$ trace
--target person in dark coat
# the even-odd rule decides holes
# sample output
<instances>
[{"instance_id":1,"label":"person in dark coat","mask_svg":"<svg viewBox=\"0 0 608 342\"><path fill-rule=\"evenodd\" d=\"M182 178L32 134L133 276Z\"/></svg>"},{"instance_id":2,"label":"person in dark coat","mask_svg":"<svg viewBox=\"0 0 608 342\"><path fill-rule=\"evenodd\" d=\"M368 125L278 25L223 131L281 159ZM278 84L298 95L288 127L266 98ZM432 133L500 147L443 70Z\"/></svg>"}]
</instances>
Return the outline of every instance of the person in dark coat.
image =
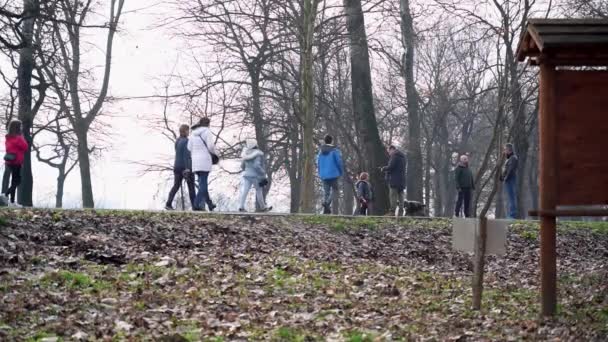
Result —
<instances>
[{"instance_id":1,"label":"person in dark coat","mask_svg":"<svg viewBox=\"0 0 608 342\"><path fill-rule=\"evenodd\" d=\"M517 218L518 211L517 204L517 195L516 191L517 185L517 180L518 158L515 153L513 144L509 143L505 145L504 152L504 156L506 160L502 174L500 179L504 182L504 186L508 199L508 218L513 219Z\"/></svg>"},{"instance_id":2,"label":"person in dark coat","mask_svg":"<svg viewBox=\"0 0 608 342\"><path fill-rule=\"evenodd\" d=\"M406 155L395 147L391 145L389 148L389 160L388 165L382 168L382 171L386 173L387 181L389 185L391 208L391 213L395 212L395 208L400 208L396 215L399 216L404 215L404 192L406 185L406 180L405 175L407 162Z\"/></svg>"},{"instance_id":3,"label":"person in dark coat","mask_svg":"<svg viewBox=\"0 0 608 342\"><path fill-rule=\"evenodd\" d=\"M470 215L470 201L472 192L475 188L473 174L469 167L469 160L467 155L461 155L458 165L455 170L455 180L458 193L458 197L455 209L455 216L459 218L464 203L464 216L468 218Z\"/></svg>"},{"instance_id":4,"label":"person in dark coat","mask_svg":"<svg viewBox=\"0 0 608 342\"><path fill-rule=\"evenodd\" d=\"M357 197L359 201L360 205L359 214L364 216L368 216L368 212L372 199L372 192L371 185L369 182L369 174L365 172L360 174L359 179L356 184L356 189Z\"/></svg>"},{"instance_id":5,"label":"person in dark coat","mask_svg":"<svg viewBox=\"0 0 608 342\"><path fill-rule=\"evenodd\" d=\"M179 189L181 188L183 180L185 179L188 189L190 201L193 208L194 208L195 193L194 176L191 170L192 168L191 154L187 147L188 143L189 127L188 125L181 125L179 131L180 135L175 144L175 158L173 170L174 174L174 185L170 191L168 199L165 206L165 210L174 210L172 204L175 196Z\"/></svg>"}]
</instances>

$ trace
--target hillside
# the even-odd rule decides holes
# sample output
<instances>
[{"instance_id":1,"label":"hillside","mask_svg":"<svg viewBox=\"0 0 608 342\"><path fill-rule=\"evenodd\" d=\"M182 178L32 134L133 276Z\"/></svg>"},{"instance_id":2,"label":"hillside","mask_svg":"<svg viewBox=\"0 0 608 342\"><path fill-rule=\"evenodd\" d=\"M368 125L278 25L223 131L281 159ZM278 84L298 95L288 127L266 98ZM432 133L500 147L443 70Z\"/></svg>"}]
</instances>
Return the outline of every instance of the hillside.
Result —
<instances>
[{"instance_id":1,"label":"hillside","mask_svg":"<svg viewBox=\"0 0 608 342\"><path fill-rule=\"evenodd\" d=\"M507 256L488 258L483 312L470 311L471 257L451 250L451 226L448 220L381 219L304 216L234 216L144 212L4 210L0 212L0 340L116 340L217 341L242 340L308 341L319 340L372 341L395 340L518 340L522 339L605 340L608 336L608 229L606 225L562 224L558 233L559 315L555 320L538 320L538 228L534 222L517 222L509 228Z\"/></svg>"}]
</instances>

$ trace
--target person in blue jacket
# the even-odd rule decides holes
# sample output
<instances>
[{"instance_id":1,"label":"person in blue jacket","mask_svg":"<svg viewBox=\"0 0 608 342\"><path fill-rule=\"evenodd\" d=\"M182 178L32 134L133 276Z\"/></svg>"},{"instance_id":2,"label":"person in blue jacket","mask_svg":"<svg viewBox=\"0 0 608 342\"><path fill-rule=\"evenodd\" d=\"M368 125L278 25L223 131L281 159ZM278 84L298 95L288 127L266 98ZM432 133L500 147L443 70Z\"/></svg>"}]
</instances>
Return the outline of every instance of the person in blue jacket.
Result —
<instances>
[{"instance_id":1,"label":"person in blue jacket","mask_svg":"<svg viewBox=\"0 0 608 342\"><path fill-rule=\"evenodd\" d=\"M338 189L338 180L343 174L343 164L340 151L337 147L333 145L333 137L327 134L324 139L324 145L321 146L317 159L318 172L323 184L324 195L323 206L323 214L331 214L331 204Z\"/></svg>"}]
</instances>

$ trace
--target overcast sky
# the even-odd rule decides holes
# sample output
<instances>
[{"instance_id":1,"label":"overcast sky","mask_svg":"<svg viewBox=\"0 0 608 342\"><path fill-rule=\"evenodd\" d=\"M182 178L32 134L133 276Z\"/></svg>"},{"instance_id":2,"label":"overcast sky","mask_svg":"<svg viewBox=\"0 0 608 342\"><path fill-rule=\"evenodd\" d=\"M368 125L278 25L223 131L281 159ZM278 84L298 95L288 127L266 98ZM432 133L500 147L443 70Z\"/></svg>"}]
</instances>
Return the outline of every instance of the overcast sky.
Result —
<instances>
[{"instance_id":1,"label":"overcast sky","mask_svg":"<svg viewBox=\"0 0 608 342\"><path fill-rule=\"evenodd\" d=\"M94 161L92 169L94 194L97 208L160 209L164 207L165 197L172 182L172 173L141 175L142 167L133 163L139 161L166 163L171 166L173 159L173 144L156 130L150 128L148 119L163 112L162 101L153 99L139 100L122 100L106 105L103 110L112 116L105 119L110 126L109 149L104 152L102 158ZM113 60L109 94L115 98L140 97L159 94L162 82L172 71L184 73L193 54L184 42L173 37L168 29L156 27L160 21L173 13L168 6L153 0L128 1L125 5L120 31L115 38ZM34 197L36 206L54 206L56 171L45 165L35 161L34 168ZM228 209L236 210L239 176L216 172L211 182L211 194L214 199L228 204ZM75 169L66 182L64 201L65 207L80 207L81 199L78 169ZM105 31L87 31L87 39L97 47L104 47ZM286 211L289 207L285 192L281 195L277 194L268 202L278 210ZM97 49L103 52L103 48L92 48L87 61L92 66L101 65L101 56L93 51ZM231 170L238 170L238 161L222 161L222 167ZM11 68L5 60L0 62L0 68ZM170 113L178 120L182 113ZM1 87L0 92L5 94L7 89Z\"/></svg>"}]
</instances>

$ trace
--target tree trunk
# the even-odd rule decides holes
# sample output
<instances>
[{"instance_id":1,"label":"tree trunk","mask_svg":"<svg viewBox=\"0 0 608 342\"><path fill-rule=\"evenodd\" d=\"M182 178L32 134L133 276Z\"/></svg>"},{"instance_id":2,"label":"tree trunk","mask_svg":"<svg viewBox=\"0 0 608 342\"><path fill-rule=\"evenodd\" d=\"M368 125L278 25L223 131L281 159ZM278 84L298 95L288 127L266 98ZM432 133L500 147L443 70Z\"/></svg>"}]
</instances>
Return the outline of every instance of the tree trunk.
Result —
<instances>
[{"instance_id":1,"label":"tree trunk","mask_svg":"<svg viewBox=\"0 0 608 342\"><path fill-rule=\"evenodd\" d=\"M430 216L430 212L431 180L431 175L432 141L429 139L426 144L426 163L424 183L425 193L424 203L427 203L426 210L426 214ZM436 211L434 214L437 215Z\"/></svg>"},{"instance_id":2,"label":"tree trunk","mask_svg":"<svg viewBox=\"0 0 608 342\"><path fill-rule=\"evenodd\" d=\"M66 178L65 169L60 167L58 170L59 174L57 178L56 200L55 207L58 208L63 208L63 203L64 187Z\"/></svg>"},{"instance_id":3,"label":"tree trunk","mask_svg":"<svg viewBox=\"0 0 608 342\"><path fill-rule=\"evenodd\" d=\"M495 216L497 219L504 218L505 216L505 203L504 198L505 200L505 195L503 190L503 186L502 182L496 186L498 187L497 193L498 195L496 199L496 207Z\"/></svg>"},{"instance_id":4,"label":"tree trunk","mask_svg":"<svg viewBox=\"0 0 608 342\"><path fill-rule=\"evenodd\" d=\"M359 124L360 129L359 136L365 155L365 165L370 175L370 180L374 188L374 205L373 210L375 215L385 215L390 208L388 188L380 168L387 163L387 154L380 138L374 107L368 45L365 27L364 17L360 0L344 0L344 5L347 16L347 24L350 41L350 47L352 82L352 97L354 117Z\"/></svg>"},{"instance_id":5,"label":"tree trunk","mask_svg":"<svg viewBox=\"0 0 608 342\"><path fill-rule=\"evenodd\" d=\"M352 215L354 211L354 201L355 197L353 180L349 177L345 177L344 182L344 188L343 211L344 215Z\"/></svg>"},{"instance_id":6,"label":"tree trunk","mask_svg":"<svg viewBox=\"0 0 608 342\"><path fill-rule=\"evenodd\" d=\"M303 120L303 168L300 203L300 211L304 213L313 213L315 210L315 185L314 181L315 173L315 154L314 129L315 125L314 96L314 81L313 66L314 58L313 54L314 34L315 21L319 0L304 0L303 13L303 34L301 40L301 96L300 103Z\"/></svg>"},{"instance_id":7,"label":"tree trunk","mask_svg":"<svg viewBox=\"0 0 608 342\"><path fill-rule=\"evenodd\" d=\"M34 14L38 8L38 0L23 0L25 19L22 24L22 31L25 47L20 50L19 64L17 72L18 82L18 117L22 122L22 127L24 136L29 146L24 157L24 162L21 171L22 180L18 190L18 203L24 206L33 206L32 194L33 190L33 181L31 152L33 140L31 134L33 125L32 98L32 90L31 83L34 64L34 58L33 35L35 20Z\"/></svg>"},{"instance_id":8,"label":"tree trunk","mask_svg":"<svg viewBox=\"0 0 608 342\"><path fill-rule=\"evenodd\" d=\"M90 158L89 154L87 129L75 129L78 139L78 157L81 180L82 202L83 208L94 208L94 201L90 168Z\"/></svg>"},{"instance_id":9,"label":"tree trunk","mask_svg":"<svg viewBox=\"0 0 608 342\"><path fill-rule=\"evenodd\" d=\"M404 74L406 90L408 114L408 134L409 132L408 147L407 186L407 198L411 200L423 202L423 197L422 187L423 185L423 171L421 145L421 120L419 114L419 101L414 76L415 42L416 40L413 23L413 19L410 10L410 4L409 0L400 0L401 29L403 44L405 48L404 61Z\"/></svg>"}]
</instances>

